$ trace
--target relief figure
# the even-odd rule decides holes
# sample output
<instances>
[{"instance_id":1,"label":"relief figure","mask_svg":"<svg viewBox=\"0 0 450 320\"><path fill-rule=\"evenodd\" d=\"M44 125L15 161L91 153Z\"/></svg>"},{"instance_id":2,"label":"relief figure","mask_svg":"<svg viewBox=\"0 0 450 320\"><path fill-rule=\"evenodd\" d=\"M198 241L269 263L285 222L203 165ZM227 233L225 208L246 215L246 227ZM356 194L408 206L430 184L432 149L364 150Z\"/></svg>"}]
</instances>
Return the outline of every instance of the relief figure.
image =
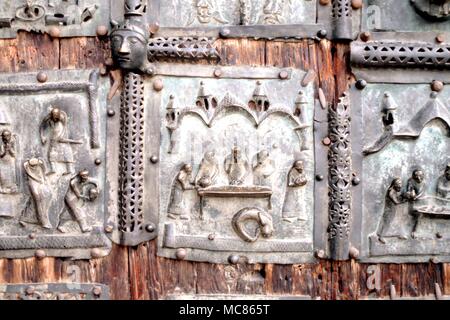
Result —
<instances>
[{"instance_id":1,"label":"relief figure","mask_svg":"<svg viewBox=\"0 0 450 320\"><path fill-rule=\"evenodd\" d=\"M173 183L168 210L168 216L173 219L179 218L185 220L189 220L189 211L186 205L185 200L185 191L194 189L194 185L192 177L192 166L189 164L185 164L181 169L177 175Z\"/></svg>"},{"instance_id":2,"label":"relief figure","mask_svg":"<svg viewBox=\"0 0 450 320\"><path fill-rule=\"evenodd\" d=\"M282 216L283 220L288 222L292 222L296 220L305 220L302 216L304 213L304 195L305 190L303 187L308 183L304 170L304 165L303 161L299 160L294 162L294 163L288 174L286 194L285 198L282 212Z\"/></svg>"},{"instance_id":3,"label":"relief figure","mask_svg":"<svg viewBox=\"0 0 450 320\"><path fill-rule=\"evenodd\" d=\"M385 202L385 206L383 216L378 227L377 234L378 238L381 243L386 243L385 237L397 237L401 239L408 239L407 232L403 227L404 221L400 221L401 216L402 217L405 210L408 210L408 206L406 205L407 199L403 196L402 191L402 180L399 178L395 178L391 183L386 194Z\"/></svg>"},{"instance_id":4,"label":"relief figure","mask_svg":"<svg viewBox=\"0 0 450 320\"><path fill-rule=\"evenodd\" d=\"M10 194L18 192L18 186L16 172L16 139L13 135L10 130L4 129L1 134L0 157L0 193L6 194Z\"/></svg>"},{"instance_id":5,"label":"relief figure","mask_svg":"<svg viewBox=\"0 0 450 320\"><path fill-rule=\"evenodd\" d=\"M88 224L86 215L83 207L86 202L91 202L98 198L99 190L97 182L93 179L89 177L89 173L87 170L83 170L70 180L69 186L64 199L66 205L69 212L72 216L75 221L77 221L83 233L86 233L92 231L92 227Z\"/></svg>"},{"instance_id":6,"label":"relief figure","mask_svg":"<svg viewBox=\"0 0 450 320\"><path fill-rule=\"evenodd\" d=\"M234 147L231 154L226 157L224 165L225 167L225 172L227 173L230 185L242 185L249 173L250 166L248 161L244 155L239 147Z\"/></svg>"},{"instance_id":7,"label":"relief figure","mask_svg":"<svg viewBox=\"0 0 450 320\"><path fill-rule=\"evenodd\" d=\"M32 202L35 209L37 222L44 228L49 229L53 228L49 219L49 212L53 194L46 177L46 170L44 161L41 159L32 158L24 163L24 169L28 179L28 185L30 190ZM21 218L21 222L26 220L24 215ZM29 206L27 205L24 214Z\"/></svg>"},{"instance_id":8,"label":"relief figure","mask_svg":"<svg viewBox=\"0 0 450 320\"><path fill-rule=\"evenodd\" d=\"M195 185L198 187L205 188L215 184L216 179L219 172L219 164L214 152L206 152L201 162L199 170L195 179Z\"/></svg>"},{"instance_id":9,"label":"relief figure","mask_svg":"<svg viewBox=\"0 0 450 320\"><path fill-rule=\"evenodd\" d=\"M176 142L177 138L175 133L179 126L180 116L180 112L174 105L175 96L171 95L168 104L166 108L166 128L168 129L169 133L169 137L170 139L168 153L173 153L176 146Z\"/></svg>"},{"instance_id":10,"label":"relief figure","mask_svg":"<svg viewBox=\"0 0 450 320\"><path fill-rule=\"evenodd\" d=\"M256 156L256 163L254 167L253 166L253 171L254 185L261 186L265 186L272 187L272 181L271 176L275 171L274 160L270 159L270 155L267 149L259 152Z\"/></svg>"},{"instance_id":11,"label":"relief figure","mask_svg":"<svg viewBox=\"0 0 450 320\"><path fill-rule=\"evenodd\" d=\"M444 174L438 179L437 186L437 196L445 199L450 199L450 162L446 167Z\"/></svg>"},{"instance_id":12,"label":"relief figure","mask_svg":"<svg viewBox=\"0 0 450 320\"><path fill-rule=\"evenodd\" d=\"M229 22L221 15L220 8L216 0L192 0L192 5L191 14L187 24L188 27L193 24L197 21L202 24L209 24L215 22L219 24L226 24Z\"/></svg>"},{"instance_id":13,"label":"relief figure","mask_svg":"<svg viewBox=\"0 0 450 320\"><path fill-rule=\"evenodd\" d=\"M66 167L66 172L63 174L70 174L74 173L74 160L72 148L71 144L82 144L82 142L68 139L68 115L63 111L58 108L53 108L50 113L43 120L40 127L40 134L42 145L47 145L47 137L44 136L47 128L49 132L49 140L48 159L50 166L50 173L55 173L56 165L58 163L64 163Z\"/></svg>"},{"instance_id":14,"label":"relief figure","mask_svg":"<svg viewBox=\"0 0 450 320\"><path fill-rule=\"evenodd\" d=\"M262 14L258 23L259 24L273 25L278 24L283 24L285 21L283 14L286 6L290 0L266 0L264 4L263 10L263 14Z\"/></svg>"}]
</instances>

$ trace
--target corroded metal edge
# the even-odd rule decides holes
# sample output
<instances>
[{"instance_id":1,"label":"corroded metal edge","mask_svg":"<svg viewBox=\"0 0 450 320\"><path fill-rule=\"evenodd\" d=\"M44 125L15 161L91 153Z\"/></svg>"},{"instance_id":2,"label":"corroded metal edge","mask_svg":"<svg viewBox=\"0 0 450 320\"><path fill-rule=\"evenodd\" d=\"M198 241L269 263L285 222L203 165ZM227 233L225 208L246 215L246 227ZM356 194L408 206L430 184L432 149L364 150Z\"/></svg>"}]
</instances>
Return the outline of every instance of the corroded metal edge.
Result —
<instances>
[{"instance_id":1,"label":"corroded metal edge","mask_svg":"<svg viewBox=\"0 0 450 320\"><path fill-rule=\"evenodd\" d=\"M29 283L25 284L0 284L0 300L110 300L110 291L107 285L95 283Z\"/></svg>"}]
</instances>

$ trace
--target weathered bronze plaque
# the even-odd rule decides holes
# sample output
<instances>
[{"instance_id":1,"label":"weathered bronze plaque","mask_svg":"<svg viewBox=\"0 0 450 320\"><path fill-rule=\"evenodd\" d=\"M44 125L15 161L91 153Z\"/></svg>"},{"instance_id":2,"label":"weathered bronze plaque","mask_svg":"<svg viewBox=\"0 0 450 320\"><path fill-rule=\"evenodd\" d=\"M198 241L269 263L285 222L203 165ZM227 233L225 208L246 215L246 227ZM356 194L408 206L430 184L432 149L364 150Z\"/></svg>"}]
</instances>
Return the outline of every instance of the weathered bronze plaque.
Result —
<instances>
[{"instance_id":1,"label":"weathered bronze plaque","mask_svg":"<svg viewBox=\"0 0 450 320\"><path fill-rule=\"evenodd\" d=\"M444 84L449 82L448 74L440 73L440 81L422 82L433 78L435 74L424 70L414 73L407 70L379 73L375 70L356 72L360 78L364 77L364 81L360 80L352 90L353 120L353 156L354 170L361 172L362 182L354 192L355 233L352 242L361 244L361 259L365 261L388 262L423 262L432 259L433 262L450 260L450 128L450 91Z\"/></svg>"},{"instance_id":2,"label":"weathered bronze plaque","mask_svg":"<svg viewBox=\"0 0 450 320\"><path fill-rule=\"evenodd\" d=\"M450 32L450 2L446 0L364 0L362 20L362 31L387 32Z\"/></svg>"},{"instance_id":3,"label":"weathered bronze plaque","mask_svg":"<svg viewBox=\"0 0 450 320\"><path fill-rule=\"evenodd\" d=\"M0 4L0 38L6 38L15 37L17 31L21 30L37 32L49 32L54 36L62 37L85 36L95 36L97 33L97 26L103 26L107 29L110 24L110 0L2 0Z\"/></svg>"},{"instance_id":4,"label":"weathered bronze plaque","mask_svg":"<svg viewBox=\"0 0 450 320\"><path fill-rule=\"evenodd\" d=\"M199 66L159 64L155 66L156 74L145 88L154 87L145 96L149 98L147 120L146 142L159 147L159 156L149 154L150 169L146 171L146 188L157 183L159 192L146 194L147 202L159 203L159 255L172 258L221 263L245 261L255 262L292 263L313 261L314 227L325 232L321 219L315 219L314 188L324 184L315 184L315 164L313 122L315 104L312 83L301 85L305 72L291 69ZM162 82L164 90L158 91Z\"/></svg>"},{"instance_id":5,"label":"weathered bronze plaque","mask_svg":"<svg viewBox=\"0 0 450 320\"><path fill-rule=\"evenodd\" d=\"M25 74L0 74L0 257L16 258L34 256L59 256L77 258L99 257L107 254L111 243L105 235L105 228L108 220L106 206L109 199L107 177L113 181L117 179L112 172L107 172L107 166L111 160L106 159L107 151L111 152L111 159L118 144L113 141L113 135L107 139L106 97L109 89L109 81L99 77L98 70L73 70L69 71L54 71Z\"/></svg>"}]
</instances>

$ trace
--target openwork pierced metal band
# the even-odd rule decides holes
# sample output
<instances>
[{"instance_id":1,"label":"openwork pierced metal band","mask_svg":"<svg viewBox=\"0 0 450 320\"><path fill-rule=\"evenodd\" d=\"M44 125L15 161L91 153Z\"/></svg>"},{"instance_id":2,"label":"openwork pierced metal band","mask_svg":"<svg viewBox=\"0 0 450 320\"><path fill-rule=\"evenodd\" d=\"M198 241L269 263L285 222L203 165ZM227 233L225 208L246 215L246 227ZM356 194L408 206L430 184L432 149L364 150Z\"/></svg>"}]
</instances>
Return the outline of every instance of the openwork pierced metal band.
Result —
<instances>
[{"instance_id":1,"label":"openwork pierced metal band","mask_svg":"<svg viewBox=\"0 0 450 320\"><path fill-rule=\"evenodd\" d=\"M333 31L335 39L350 40L352 39L352 10L350 0L333 0L332 7L332 22L334 26Z\"/></svg>"},{"instance_id":2,"label":"openwork pierced metal band","mask_svg":"<svg viewBox=\"0 0 450 320\"><path fill-rule=\"evenodd\" d=\"M350 231L351 209L351 187L352 171L351 148L350 125L351 119L349 94L345 93L340 99L336 108L330 107L329 112L329 135L331 142L329 150L329 193L330 197L329 202L329 222L328 233L330 244L330 254L332 259L337 260L344 260L348 258L348 253L349 247L348 240Z\"/></svg>"},{"instance_id":3,"label":"openwork pierced metal band","mask_svg":"<svg viewBox=\"0 0 450 320\"><path fill-rule=\"evenodd\" d=\"M371 42L369 43L356 43L352 44L352 54L351 59L354 64L367 67L392 67L415 68L421 67L434 68L450 68L450 45L416 44L408 44L396 42Z\"/></svg>"},{"instance_id":4,"label":"openwork pierced metal band","mask_svg":"<svg viewBox=\"0 0 450 320\"><path fill-rule=\"evenodd\" d=\"M150 38L148 45L148 59L152 62L157 60L160 58L169 58L190 59L194 60L201 59L220 59L220 57L213 45L215 39L204 37L171 37L167 38L160 37L156 38Z\"/></svg>"},{"instance_id":5,"label":"openwork pierced metal band","mask_svg":"<svg viewBox=\"0 0 450 320\"><path fill-rule=\"evenodd\" d=\"M122 95L122 100L120 116L120 179L119 183L120 189L120 194L119 198L120 208L118 228L121 233L121 243L125 244L143 229L143 200L144 178L143 174L144 168L144 81L142 76L132 72L127 72L124 77L124 89Z\"/></svg>"}]
</instances>

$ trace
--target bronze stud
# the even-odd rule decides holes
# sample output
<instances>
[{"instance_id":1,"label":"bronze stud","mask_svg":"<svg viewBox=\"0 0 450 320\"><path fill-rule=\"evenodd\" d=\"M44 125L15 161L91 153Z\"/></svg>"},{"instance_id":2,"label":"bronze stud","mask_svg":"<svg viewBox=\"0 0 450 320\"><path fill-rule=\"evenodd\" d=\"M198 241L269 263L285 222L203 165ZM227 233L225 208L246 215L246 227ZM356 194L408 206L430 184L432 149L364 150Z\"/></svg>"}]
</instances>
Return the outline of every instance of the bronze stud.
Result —
<instances>
[{"instance_id":1,"label":"bronze stud","mask_svg":"<svg viewBox=\"0 0 450 320\"><path fill-rule=\"evenodd\" d=\"M220 78L222 75L222 70L220 69L215 69L214 72L214 76L218 78Z\"/></svg>"},{"instance_id":2,"label":"bronze stud","mask_svg":"<svg viewBox=\"0 0 450 320\"><path fill-rule=\"evenodd\" d=\"M352 180L352 184L355 186L359 185L361 181L360 180L358 177L354 177Z\"/></svg>"},{"instance_id":3,"label":"bronze stud","mask_svg":"<svg viewBox=\"0 0 450 320\"><path fill-rule=\"evenodd\" d=\"M155 226L152 224L148 224L145 228L147 232L151 233L155 231Z\"/></svg>"},{"instance_id":4,"label":"bronze stud","mask_svg":"<svg viewBox=\"0 0 450 320\"><path fill-rule=\"evenodd\" d=\"M325 137L322 141L323 145L328 146L331 144L331 139L329 137Z\"/></svg>"},{"instance_id":5,"label":"bronze stud","mask_svg":"<svg viewBox=\"0 0 450 320\"><path fill-rule=\"evenodd\" d=\"M327 35L327 30L323 29L322 29L317 32L317 36L322 39L326 37Z\"/></svg>"},{"instance_id":6,"label":"bronze stud","mask_svg":"<svg viewBox=\"0 0 450 320\"><path fill-rule=\"evenodd\" d=\"M319 0L319 4L325 6L325 5L329 5L331 1L332 0Z\"/></svg>"},{"instance_id":7,"label":"bronze stud","mask_svg":"<svg viewBox=\"0 0 450 320\"><path fill-rule=\"evenodd\" d=\"M316 180L318 181L322 181L324 178L324 176L319 174L316 175Z\"/></svg>"},{"instance_id":8,"label":"bronze stud","mask_svg":"<svg viewBox=\"0 0 450 320\"><path fill-rule=\"evenodd\" d=\"M96 158L98 159L95 159L95 164L98 165L96 166L101 165L102 161L100 158Z\"/></svg>"},{"instance_id":9,"label":"bronze stud","mask_svg":"<svg viewBox=\"0 0 450 320\"><path fill-rule=\"evenodd\" d=\"M96 30L96 32L97 36L102 37L107 35L108 33L108 29L107 27L103 25L99 25Z\"/></svg>"},{"instance_id":10,"label":"bronze stud","mask_svg":"<svg viewBox=\"0 0 450 320\"><path fill-rule=\"evenodd\" d=\"M431 86L431 90L435 92L439 92L443 90L444 86L443 82L435 80L433 82L432 80Z\"/></svg>"},{"instance_id":11,"label":"bronze stud","mask_svg":"<svg viewBox=\"0 0 450 320\"><path fill-rule=\"evenodd\" d=\"M237 264L239 261L239 256L235 255L230 255L228 260L230 264Z\"/></svg>"},{"instance_id":12,"label":"bronze stud","mask_svg":"<svg viewBox=\"0 0 450 320\"><path fill-rule=\"evenodd\" d=\"M29 234L28 238L29 236L29 239L33 240L36 239L36 234L34 233L30 233L32 234Z\"/></svg>"},{"instance_id":13,"label":"bronze stud","mask_svg":"<svg viewBox=\"0 0 450 320\"><path fill-rule=\"evenodd\" d=\"M45 83L48 79L48 77L46 73L41 71L37 74L37 78L38 82L43 83Z\"/></svg>"},{"instance_id":14,"label":"bronze stud","mask_svg":"<svg viewBox=\"0 0 450 320\"><path fill-rule=\"evenodd\" d=\"M39 259L40 260L46 257L46 254L44 250L40 249L39 249L35 251L35 257Z\"/></svg>"},{"instance_id":15,"label":"bronze stud","mask_svg":"<svg viewBox=\"0 0 450 320\"><path fill-rule=\"evenodd\" d=\"M115 228L111 225L106 225L104 229L106 233L112 233L114 229Z\"/></svg>"},{"instance_id":16,"label":"bronze stud","mask_svg":"<svg viewBox=\"0 0 450 320\"><path fill-rule=\"evenodd\" d=\"M355 84L356 88L360 90L362 90L367 86L367 82L365 80L362 79L358 80Z\"/></svg>"},{"instance_id":17,"label":"bronze stud","mask_svg":"<svg viewBox=\"0 0 450 320\"><path fill-rule=\"evenodd\" d=\"M28 295L30 295L34 294L35 290L35 287L31 286L29 286L25 289L25 293Z\"/></svg>"},{"instance_id":18,"label":"bronze stud","mask_svg":"<svg viewBox=\"0 0 450 320\"><path fill-rule=\"evenodd\" d=\"M95 248L91 250L91 257L94 258L100 258L102 255L101 250L99 248Z\"/></svg>"},{"instance_id":19,"label":"bronze stud","mask_svg":"<svg viewBox=\"0 0 450 320\"><path fill-rule=\"evenodd\" d=\"M209 234L208 236L208 240L213 241L215 239L215 235L213 234Z\"/></svg>"},{"instance_id":20,"label":"bronze stud","mask_svg":"<svg viewBox=\"0 0 450 320\"><path fill-rule=\"evenodd\" d=\"M285 70L281 71L279 74L279 78L283 80L284 80L288 79L289 75L289 73Z\"/></svg>"},{"instance_id":21,"label":"bronze stud","mask_svg":"<svg viewBox=\"0 0 450 320\"><path fill-rule=\"evenodd\" d=\"M367 31L360 33L360 39L365 42L369 41L371 38L371 33Z\"/></svg>"},{"instance_id":22,"label":"bronze stud","mask_svg":"<svg viewBox=\"0 0 450 320\"><path fill-rule=\"evenodd\" d=\"M187 253L185 249L181 248L179 248L178 250L177 248L176 254L176 258L179 260L184 260L186 257Z\"/></svg>"},{"instance_id":23,"label":"bronze stud","mask_svg":"<svg viewBox=\"0 0 450 320\"><path fill-rule=\"evenodd\" d=\"M154 34L158 32L160 27L159 23L157 22L152 23L149 27L149 32L152 34Z\"/></svg>"},{"instance_id":24,"label":"bronze stud","mask_svg":"<svg viewBox=\"0 0 450 320\"><path fill-rule=\"evenodd\" d=\"M352 0L351 3L353 9L356 10L361 9L363 4L362 1L363 0Z\"/></svg>"},{"instance_id":25,"label":"bronze stud","mask_svg":"<svg viewBox=\"0 0 450 320\"><path fill-rule=\"evenodd\" d=\"M445 40L445 36L442 34L438 34L440 35L437 35L435 39L437 43L443 43Z\"/></svg>"},{"instance_id":26,"label":"bronze stud","mask_svg":"<svg viewBox=\"0 0 450 320\"><path fill-rule=\"evenodd\" d=\"M162 90L164 86L163 83L162 79L156 79L155 81L154 79L153 86L154 90L158 92Z\"/></svg>"},{"instance_id":27,"label":"bronze stud","mask_svg":"<svg viewBox=\"0 0 450 320\"><path fill-rule=\"evenodd\" d=\"M102 293L102 288L98 286L95 286L92 290L93 295L97 297L100 297Z\"/></svg>"},{"instance_id":28,"label":"bronze stud","mask_svg":"<svg viewBox=\"0 0 450 320\"><path fill-rule=\"evenodd\" d=\"M107 114L110 118L111 117L115 116L115 111L112 109L108 109Z\"/></svg>"},{"instance_id":29,"label":"bronze stud","mask_svg":"<svg viewBox=\"0 0 450 320\"><path fill-rule=\"evenodd\" d=\"M150 159L151 163L155 164L158 163L159 160L157 156L153 155Z\"/></svg>"},{"instance_id":30,"label":"bronze stud","mask_svg":"<svg viewBox=\"0 0 450 320\"><path fill-rule=\"evenodd\" d=\"M225 28L226 29L222 29L220 32L220 35L224 37L226 37L230 35L231 31L229 29Z\"/></svg>"},{"instance_id":31,"label":"bronze stud","mask_svg":"<svg viewBox=\"0 0 450 320\"><path fill-rule=\"evenodd\" d=\"M359 257L359 250L354 247L351 247L349 251L349 254L352 259L358 259Z\"/></svg>"},{"instance_id":32,"label":"bronze stud","mask_svg":"<svg viewBox=\"0 0 450 320\"><path fill-rule=\"evenodd\" d=\"M320 250L316 250L315 253L315 257L318 259L324 259L326 257L325 252L324 250L318 249Z\"/></svg>"},{"instance_id":33,"label":"bronze stud","mask_svg":"<svg viewBox=\"0 0 450 320\"><path fill-rule=\"evenodd\" d=\"M60 36L60 29L54 26L50 28L48 32L51 37L54 38L59 38Z\"/></svg>"}]
</instances>

